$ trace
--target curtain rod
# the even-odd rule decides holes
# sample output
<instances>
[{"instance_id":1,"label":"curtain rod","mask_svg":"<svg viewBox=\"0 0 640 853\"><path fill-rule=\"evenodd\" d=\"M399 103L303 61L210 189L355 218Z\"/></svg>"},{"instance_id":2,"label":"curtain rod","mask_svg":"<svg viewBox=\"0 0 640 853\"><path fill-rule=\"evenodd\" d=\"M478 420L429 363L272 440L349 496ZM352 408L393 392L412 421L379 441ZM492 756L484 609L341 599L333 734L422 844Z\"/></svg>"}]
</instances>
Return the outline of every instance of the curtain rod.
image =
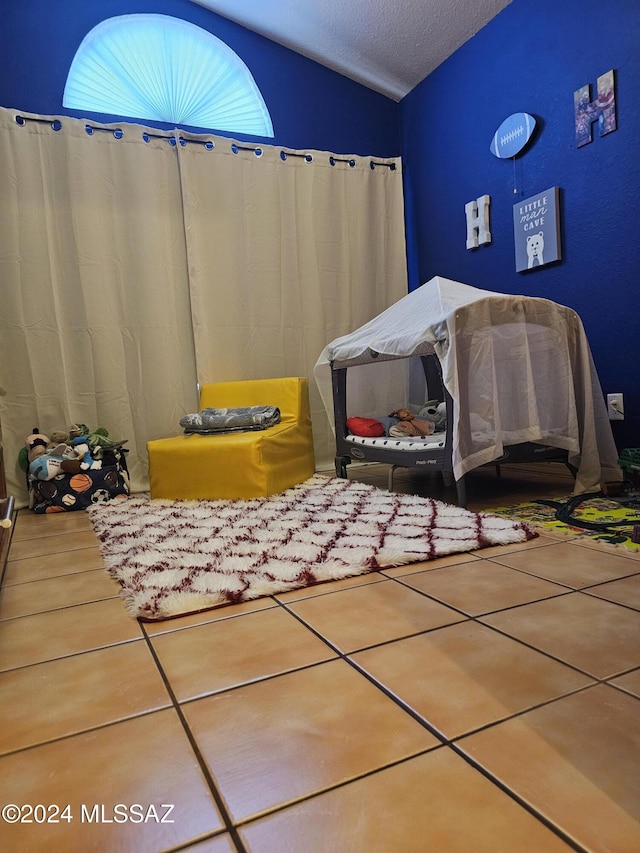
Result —
<instances>
[{"instance_id":1,"label":"curtain rod","mask_svg":"<svg viewBox=\"0 0 640 853\"><path fill-rule=\"evenodd\" d=\"M152 139L165 139L173 146L179 145L184 147L191 143L203 146L206 150L212 150L217 146L211 139L201 139L187 138L181 135L176 138L176 133L150 133L145 131L140 135L146 144ZM53 120L28 116L16 115L15 120L19 126L23 126L28 122L49 124L54 131L62 130L62 122L58 119ZM103 132L112 133L116 139L122 139L125 135L125 131L121 127L113 128L93 125L86 123L85 132L90 136L97 132ZM235 143L231 143L230 148L233 154L237 154L241 151L253 152L257 157L261 157L265 151L260 146L242 145ZM302 158L308 163L313 162L314 158L312 154L281 150L279 154L281 160L286 161L289 157ZM329 155L328 160L332 167L339 163L347 163L350 168L354 168L358 164L355 158L345 158ZM378 166L385 167L394 172L398 168L395 162L388 163L371 159L368 164L372 171Z\"/></svg>"},{"instance_id":2,"label":"curtain rod","mask_svg":"<svg viewBox=\"0 0 640 853\"><path fill-rule=\"evenodd\" d=\"M281 150L280 153L280 158L284 161L289 157L304 158L306 162L313 162L313 155L306 153L306 154Z\"/></svg>"},{"instance_id":3,"label":"curtain rod","mask_svg":"<svg viewBox=\"0 0 640 853\"><path fill-rule=\"evenodd\" d=\"M338 158L331 156L329 158L329 162L332 167L338 162L342 162L347 163L351 168L355 167L356 163L355 159L351 158Z\"/></svg>"},{"instance_id":4,"label":"curtain rod","mask_svg":"<svg viewBox=\"0 0 640 853\"><path fill-rule=\"evenodd\" d=\"M26 118L20 115L16 115L15 119L16 123L20 126L24 126L27 121L32 121L37 123L50 124L50 125L54 131L59 131L62 127L62 123L57 119L52 121L48 119L38 118L34 118L30 117Z\"/></svg>"},{"instance_id":5,"label":"curtain rod","mask_svg":"<svg viewBox=\"0 0 640 853\"><path fill-rule=\"evenodd\" d=\"M85 132L89 135L93 135L94 132L112 132L114 137L118 140L124 136L124 131L120 128L113 129L104 127L94 126L87 124L85 126Z\"/></svg>"}]
</instances>

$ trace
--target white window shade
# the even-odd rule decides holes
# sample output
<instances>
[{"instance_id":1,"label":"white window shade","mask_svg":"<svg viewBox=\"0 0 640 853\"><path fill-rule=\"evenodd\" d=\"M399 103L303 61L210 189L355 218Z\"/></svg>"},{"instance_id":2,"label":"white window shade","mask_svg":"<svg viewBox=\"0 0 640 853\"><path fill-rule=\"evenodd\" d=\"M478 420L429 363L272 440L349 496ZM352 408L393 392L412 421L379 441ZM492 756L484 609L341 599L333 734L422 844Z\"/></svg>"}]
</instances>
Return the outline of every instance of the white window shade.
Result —
<instances>
[{"instance_id":1,"label":"white window shade","mask_svg":"<svg viewBox=\"0 0 640 853\"><path fill-rule=\"evenodd\" d=\"M63 96L63 107L89 111L267 137L273 137L273 127L267 107L249 69L231 48L210 33L188 22L168 16L153 14L132 14L107 19L92 29L83 40L71 64Z\"/></svg>"}]
</instances>

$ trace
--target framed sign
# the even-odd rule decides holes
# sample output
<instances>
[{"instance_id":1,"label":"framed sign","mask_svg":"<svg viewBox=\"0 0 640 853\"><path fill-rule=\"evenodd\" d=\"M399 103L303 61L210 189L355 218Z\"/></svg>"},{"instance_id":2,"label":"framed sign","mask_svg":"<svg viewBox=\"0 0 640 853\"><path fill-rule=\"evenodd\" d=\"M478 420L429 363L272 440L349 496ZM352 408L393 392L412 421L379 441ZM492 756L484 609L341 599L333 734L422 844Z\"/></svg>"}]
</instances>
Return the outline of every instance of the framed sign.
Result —
<instances>
[{"instance_id":1,"label":"framed sign","mask_svg":"<svg viewBox=\"0 0 640 853\"><path fill-rule=\"evenodd\" d=\"M559 212L559 187L552 187L536 195L515 204L513 209L516 270L523 271L539 267L561 259Z\"/></svg>"}]
</instances>

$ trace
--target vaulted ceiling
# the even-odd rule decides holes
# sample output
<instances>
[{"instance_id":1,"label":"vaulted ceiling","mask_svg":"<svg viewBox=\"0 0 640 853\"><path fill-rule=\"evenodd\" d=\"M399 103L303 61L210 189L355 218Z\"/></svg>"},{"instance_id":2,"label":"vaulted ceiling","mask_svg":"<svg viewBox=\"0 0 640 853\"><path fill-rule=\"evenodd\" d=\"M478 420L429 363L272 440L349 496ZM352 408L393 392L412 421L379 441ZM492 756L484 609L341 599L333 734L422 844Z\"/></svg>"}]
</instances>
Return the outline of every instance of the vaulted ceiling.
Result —
<instances>
[{"instance_id":1,"label":"vaulted ceiling","mask_svg":"<svg viewBox=\"0 0 640 853\"><path fill-rule=\"evenodd\" d=\"M397 101L401 99L438 66L509 4L511 0L220 0L192 0L211 10Z\"/></svg>"}]
</instances>

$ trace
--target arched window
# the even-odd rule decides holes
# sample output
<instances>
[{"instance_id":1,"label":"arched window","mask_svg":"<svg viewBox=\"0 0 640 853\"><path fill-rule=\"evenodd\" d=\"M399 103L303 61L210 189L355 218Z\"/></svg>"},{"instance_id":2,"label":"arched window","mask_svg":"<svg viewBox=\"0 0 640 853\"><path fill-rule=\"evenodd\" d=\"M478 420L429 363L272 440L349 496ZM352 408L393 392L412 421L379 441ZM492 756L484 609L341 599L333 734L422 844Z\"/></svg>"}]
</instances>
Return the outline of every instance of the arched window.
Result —
<instances>
[{"instance_id":1,"label":"arched window","mask_svg":"<svg viewBox=\"0 0 640 853\"><path fill-rule=\"evenodd\" d=\"M83 40L72 61L64 91L63 106L67 108L260 136L273 137L273 127L267 107L250 71L237 54L222 41L196 25L168 16L156 14L132 14L110 18L94 27Z\"/></svg>"}]
</instances>

